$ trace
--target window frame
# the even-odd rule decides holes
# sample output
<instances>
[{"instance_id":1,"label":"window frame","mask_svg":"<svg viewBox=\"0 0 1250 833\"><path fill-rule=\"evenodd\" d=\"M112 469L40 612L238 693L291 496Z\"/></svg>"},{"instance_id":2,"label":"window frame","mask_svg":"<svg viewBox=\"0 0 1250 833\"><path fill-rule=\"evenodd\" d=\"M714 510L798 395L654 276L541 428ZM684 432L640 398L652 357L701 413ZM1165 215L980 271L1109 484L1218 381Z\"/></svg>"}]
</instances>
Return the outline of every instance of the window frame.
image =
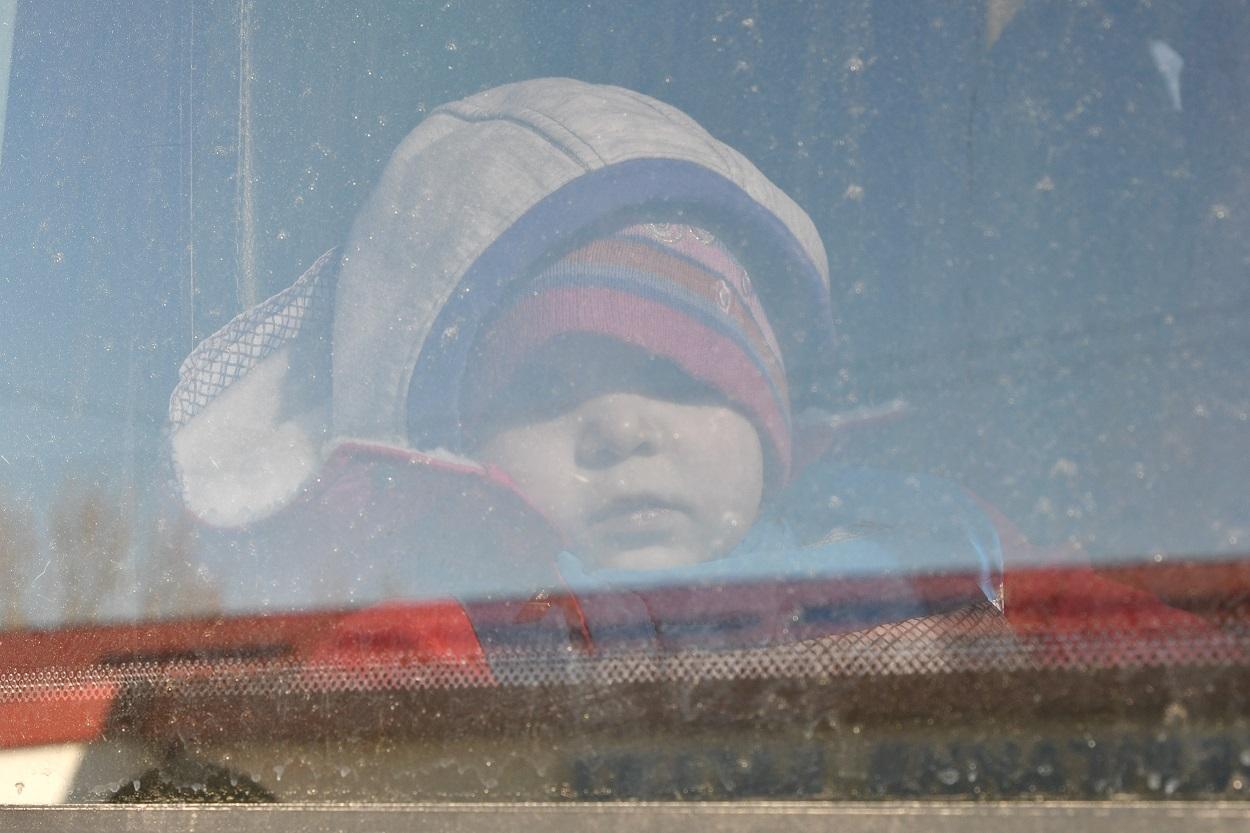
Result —
<instances>
[{"instance_id":1,"label":"window frame","mask_svg":"<svg viewBox=\"0 0 1250 833\"><path fill-rule=\"evenodd\" d=\"M1077 829L1086 833L1102 833L1147 827L1154 833L1202 830L1220 833L1246 830L1247 806L1234 802L1066 802L1009 802L956 802L805 803L797 802L582 804L511 803L507 804L398 804L372 807L298 804L245 807L224 805L117 807L13 807L0 809L0 828L71 833L98 833L109 830L214 833L224 831L277 833L347 831L409 831L489 833L538 828L546 833L659 833L679 824L691 833L801 833L834 829L851 833L919 828L932 833L998 833L1008 820L1016 833L1049 833Z\"/></svg>"}]
</instances>

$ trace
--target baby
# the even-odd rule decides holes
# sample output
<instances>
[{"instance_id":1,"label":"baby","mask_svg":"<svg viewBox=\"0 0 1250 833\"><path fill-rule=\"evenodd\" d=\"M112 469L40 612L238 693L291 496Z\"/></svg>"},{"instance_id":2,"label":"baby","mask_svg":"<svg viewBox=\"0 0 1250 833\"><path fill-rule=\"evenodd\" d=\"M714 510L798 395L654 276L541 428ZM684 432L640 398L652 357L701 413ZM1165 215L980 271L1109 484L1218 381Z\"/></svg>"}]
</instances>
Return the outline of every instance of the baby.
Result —
<instances>
[{"instance_id":1,"label":"baby","mask_svg":"<svg viewBox=\"0 0 1250 833\"><path fill-rule=\"evenodd\" d=\"M571 251L524 283L522 291L495 316L475 350L462 407L471 456L506 470L531 502L561 530L586 569L654 570L693 565L722 557L739 544L758 519L766 482L775 490L790 468L789 407L784 370L775 339L745 271L710 232L687 224L636 224Z\"/></svg>"},{"instance_id":2,"label":"baby","mask_svg":"<svg viewBox=\"0 0 1250 833\"><path fill-rule=\"evenodd\" d=\"M400 144L339 252L329 253L288 289L227 325L189 356L171 403L173 457L185 503L201 519L243 539L232 553L248 552L247 591L286 606L355 603L390 595L480 598L565 584L578 590L721 584L732 582L961 571L972 577L972 602L997 599L998 541L984 515L956 488L928 478L846 470L811 453L831 426L802 401L809 367L829 364L834 344L824 246L808 216L746 159L668 105L633 92L563 79L541 79L499 87L437 109ZM897 592L902 601L888 615L912 615L925 604ZM302 561L298 571L279 559L295 551Z\"/></svg>"}]
</instances>

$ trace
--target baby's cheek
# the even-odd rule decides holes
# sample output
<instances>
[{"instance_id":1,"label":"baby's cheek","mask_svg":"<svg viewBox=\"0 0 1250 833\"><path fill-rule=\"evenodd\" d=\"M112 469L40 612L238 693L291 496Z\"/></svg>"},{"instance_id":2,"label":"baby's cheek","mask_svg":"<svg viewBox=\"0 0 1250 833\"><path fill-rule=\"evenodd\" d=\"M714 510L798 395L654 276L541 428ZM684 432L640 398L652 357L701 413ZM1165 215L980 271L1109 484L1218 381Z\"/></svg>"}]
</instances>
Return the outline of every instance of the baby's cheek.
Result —
<instances>
[{"instance_id":1,"label":"baby's cheek","mask_svg":"<svg viewBox=\"0 0 1250 833\"><path fill-rule=\"evenodd\" d=\"M739 543L754 524L756 513L739 508L731 508L721 511L713 529L709 530L709 558L718 558L724 556Z\"/></svg>"},{"instance_id":2,"label":"baby's cheek","mask_svg":"<svg viewBox=\"0 0 1250 833\"><path fill-rule=\"evenodd\" d=\"M578 481L576 469L572 464L568 440L549 425L527 426L500 432L483 443L478 449L479 459L496 465L509 475L529 501L552 522L561 525L567 523L569 514L577 504L576 499L585 488L584 483Z\"/></svg>"},{"instance_id":3,"label":"baby's cheek","mask_svg":"<svg viewBox=\"0 0 1250 833\"><path fill-rule=\"evenodd\" d=\"M705 480L706 498L710 501L705 515L709 520L708 536L711 540L711 558L722 557L739 544L757 521L762 499L762 468L757 461L738 459L734 464L719 471L716 475Z\"/></svg>"}]
</instances>

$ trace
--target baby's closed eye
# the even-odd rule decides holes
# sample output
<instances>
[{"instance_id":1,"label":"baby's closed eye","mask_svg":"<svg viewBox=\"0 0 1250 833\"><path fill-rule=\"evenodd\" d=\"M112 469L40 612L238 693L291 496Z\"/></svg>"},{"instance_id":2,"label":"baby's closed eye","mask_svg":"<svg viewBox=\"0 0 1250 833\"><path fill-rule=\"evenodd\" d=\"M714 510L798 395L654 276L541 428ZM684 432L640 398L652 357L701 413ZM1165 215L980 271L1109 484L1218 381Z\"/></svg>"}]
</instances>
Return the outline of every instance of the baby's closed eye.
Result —
<instances>
[{"instance_id":1,"label":"baby's closed eye","mask_svg":"<svg viewBox=\"0 0 1250 833\"><path fill-rule=\"evenodd\" d=\"M556 417L574 408L589 395L577 381L555 367L539 365L527 368L501 397L498 404L509 411L514 421L537 421Z\"/></svg>"},{"instance_id":2,"label":"baby's closed eye","mask_svg":"<svg viewBox=\"0 0 1250 833\"><path fill-rule=\"evenodd\" d=\"M685 404L708 404L723 403L724 397L711 386L697 380L683 371L671 362L660 358L653 358L645 376L640 382L637 392L659 399Z\"/></svg>"}]
</instances>

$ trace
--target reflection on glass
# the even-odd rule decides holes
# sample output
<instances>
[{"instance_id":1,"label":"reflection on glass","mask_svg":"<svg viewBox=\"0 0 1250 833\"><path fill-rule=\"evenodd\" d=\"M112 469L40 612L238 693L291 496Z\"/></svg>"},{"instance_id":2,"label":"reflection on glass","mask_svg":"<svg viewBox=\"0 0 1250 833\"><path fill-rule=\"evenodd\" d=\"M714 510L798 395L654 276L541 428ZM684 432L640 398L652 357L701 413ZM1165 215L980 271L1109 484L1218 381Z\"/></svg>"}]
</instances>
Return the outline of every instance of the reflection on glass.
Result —
<instances>
[{"instance_id":1,"label":"reflection on glass","mask_svg":"<svg viewBox=\"0 0 1250 833\"><path fill-rule=\"evenodd\" d=\"M8 93L16 13L17 0L5 0L0 6L0 165L3 161L3 148L5 117Z\"/></svg>"}]
</instances>

